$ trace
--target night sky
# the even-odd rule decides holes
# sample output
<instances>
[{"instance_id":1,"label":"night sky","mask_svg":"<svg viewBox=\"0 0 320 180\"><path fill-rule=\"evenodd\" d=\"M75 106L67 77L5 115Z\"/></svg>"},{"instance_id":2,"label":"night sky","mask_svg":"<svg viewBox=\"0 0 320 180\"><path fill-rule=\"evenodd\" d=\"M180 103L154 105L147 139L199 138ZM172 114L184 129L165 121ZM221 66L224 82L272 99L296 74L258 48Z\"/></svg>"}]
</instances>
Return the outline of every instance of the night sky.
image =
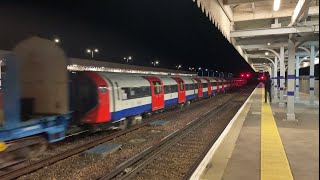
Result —
<instances>
[{"instance_id":1,"label":"night sky","mask_svg":"<svg viewBox=\"0 0 320 180\"><path fill-rule=\"evenodd\" d=\"M89 54L84 51L88 48L97 48L101 51L96 55L94 59L107 61L124 63L123 56L133 56L133 64L150 66L152 60L158 59L161 67L174 69L176 65L180 64L186 69L190 67L199 67L222 71L237 73L252 70L249 66L218 30L201 11L192 0L103 0L69 1L65 0L45 1L12 1L2 1L0 7L0 49L9 50L19 41L30 36L37 35L45 38L52 39L56 36L61 39L61 46L69 57L90 58Z\"/></svg>"}]
</instances>

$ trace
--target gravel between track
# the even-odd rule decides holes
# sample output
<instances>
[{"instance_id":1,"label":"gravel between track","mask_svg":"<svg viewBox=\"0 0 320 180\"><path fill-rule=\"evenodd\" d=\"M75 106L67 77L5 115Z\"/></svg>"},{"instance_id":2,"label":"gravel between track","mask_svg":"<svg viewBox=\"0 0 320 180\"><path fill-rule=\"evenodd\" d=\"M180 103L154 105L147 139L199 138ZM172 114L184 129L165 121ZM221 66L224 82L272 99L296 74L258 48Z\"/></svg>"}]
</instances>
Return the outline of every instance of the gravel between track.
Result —
<instances>
[{"instance_id":1,"label":"gravel between track","mask_svg":"<svg viewBox=\"0 0 320 180\"><path fill-rule=\"evenodd\" d=\"M205 103L201 104L197 107L177 114L177 116L166 119L170 122L164 126L150 127L152 126L144 127L142 128L110 141L112 143L122 144L122 149L104 157L82 154L75 155L66 159L39 170L33 173L21 177L18 179L73 179L95 179L110 171L118 165L161 140L162 138L183 127L189 122L193 120L209 110L221 104L231 97L235 93L226 93L226 94L217 96L212 98ZM57 151L61 151L70 148L68 144L60 145L60 148L54 148L46 154L53 154ZM69 144L73 146L84 143L93 137L89 137ZM95 136L103 136L103 133Z\"/></svg>"},{"instance_id":2,"label":"gravel between track","mask_svg":"<svg viewBox=\"0 0 320 180\"><path fill-rule=\"evenodd\" d=\"M144 168L142 172L137 175L134 179L139 180L164 179L169 179L173 180L177 179L182 179L190 169L192 165L196 163L202 152L205 150L212 140L216 140L242 105L242 103L233 103L218 114L207 123L206 123L199 128L195 130L165 153L161 154L159 158L154 160L151 164ZM247 99L244 97L239 97L236 99L243 102Z\"/></svg>"}]
</instances>

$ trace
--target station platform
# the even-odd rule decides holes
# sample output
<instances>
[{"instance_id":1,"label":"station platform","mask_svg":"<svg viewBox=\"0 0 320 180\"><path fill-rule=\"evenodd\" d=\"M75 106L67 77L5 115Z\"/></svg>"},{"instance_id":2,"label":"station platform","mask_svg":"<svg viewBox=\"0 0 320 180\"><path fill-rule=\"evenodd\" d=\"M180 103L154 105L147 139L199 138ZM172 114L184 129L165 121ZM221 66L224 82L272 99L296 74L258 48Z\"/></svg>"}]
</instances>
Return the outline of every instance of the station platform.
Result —
<instances>
[{"instance_id":1,"label":"station platform","mask_svg":"<svg viewBox=\"0 0 320 180\"><path fill-rule=\"evenodd\" d=\"M314 180L319 179L319 107L307 105L308 99L307 94L300 94L300 100L295 107L296 121L286 121L286 108L279 108L278 102L264 103L264 89L262 85L258 85L251 95L235 116L200 164L190 179L213 180L237 180L241 179L246 180L288 180L292 179L299 180ZM316 104L320 105L318 98Z\"/></svg>"}]
</instances>

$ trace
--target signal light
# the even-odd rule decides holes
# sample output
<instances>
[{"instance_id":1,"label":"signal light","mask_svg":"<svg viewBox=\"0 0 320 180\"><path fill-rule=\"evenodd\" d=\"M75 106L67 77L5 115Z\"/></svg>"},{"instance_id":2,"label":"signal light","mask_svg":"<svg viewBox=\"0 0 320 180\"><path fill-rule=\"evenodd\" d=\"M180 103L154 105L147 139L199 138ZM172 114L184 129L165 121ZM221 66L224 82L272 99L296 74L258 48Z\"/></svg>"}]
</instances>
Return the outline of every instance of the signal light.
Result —
<instances>
[{"instance_id":1,"label":"signal light","mask_svg":"<svg viewBox=\"0 0 320 180\"><path fill-rule=\"evenodd\" d=\"M250 74L247 74L246 77L250 77Z\"/></svg>"},{"instance_id":2,"label":"signal light","mask_svg":"<svg viewBox=\"0 0 320 180\"><path fill-rule=\"evenodd\" d=\"M241 77L244 77L244 74L241 74Z\"/></svg>"},{"instance_id":3,"label":"signal light","mask_svg":"<svg viewBox=\"0 0 320 180\"><path fill-rule=\"evenodd\" d=\"M260 76L262 77L259 79L264 80L264 76Z\"/></svg>"}]
</instances>

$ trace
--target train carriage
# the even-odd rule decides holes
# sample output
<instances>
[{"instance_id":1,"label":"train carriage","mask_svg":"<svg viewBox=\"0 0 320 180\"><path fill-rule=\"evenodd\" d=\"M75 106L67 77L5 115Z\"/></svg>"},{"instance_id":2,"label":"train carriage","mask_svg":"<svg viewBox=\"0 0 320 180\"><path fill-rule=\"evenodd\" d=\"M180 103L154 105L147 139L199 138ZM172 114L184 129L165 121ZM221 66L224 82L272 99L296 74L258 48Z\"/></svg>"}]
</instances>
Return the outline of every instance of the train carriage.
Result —
<instances>
[{"instance_id":1,"label":"train carriage","mask_svg":"<svg viewBox=\"0 0 320 180\"><path fill-rule=\"evenodd\" d=\"M214 78L210 78L212 93L214 95L218 93L217 88L217 83L218 83L216 79Z\"/></svg>"},{"instance_id":2,"label":"train carriage","mask_svg":"<svg viewBox=\"0 0 320 180\"><path fill-rule=\"evenodd\" d=\"M217 78L218 82L219 82L218 85L219 88L218 89L220 93L224 92L224 88L222 78Z\"/></svg>"},{"instance_id":3,"label":"train carriage","mask_svg":"<svg viewBox=\"0 0 320 180\"><path fill-rule=\"evenodd\" d=\"M190 101L197 98L198 96L198 91L197 87L198 85L196 81L194 79L185 77L180 77L184 82L185 83L186 91L186 101Z\"/></svg>"},{"instance_id":4,"label":"train carriage","mask_svg":"<svg viewBox=\"0 0 320 180\"><path fill-rule=\"evenodd\" d=\"M178 88L178 83L173 79L169 77L160 77L158 78L162 81L164 88L164 105L166 108L174 106L178 104L178 91L184 91L183 86L181 90L180 88L180 84Z\"/></svg>"}]
</instances>

